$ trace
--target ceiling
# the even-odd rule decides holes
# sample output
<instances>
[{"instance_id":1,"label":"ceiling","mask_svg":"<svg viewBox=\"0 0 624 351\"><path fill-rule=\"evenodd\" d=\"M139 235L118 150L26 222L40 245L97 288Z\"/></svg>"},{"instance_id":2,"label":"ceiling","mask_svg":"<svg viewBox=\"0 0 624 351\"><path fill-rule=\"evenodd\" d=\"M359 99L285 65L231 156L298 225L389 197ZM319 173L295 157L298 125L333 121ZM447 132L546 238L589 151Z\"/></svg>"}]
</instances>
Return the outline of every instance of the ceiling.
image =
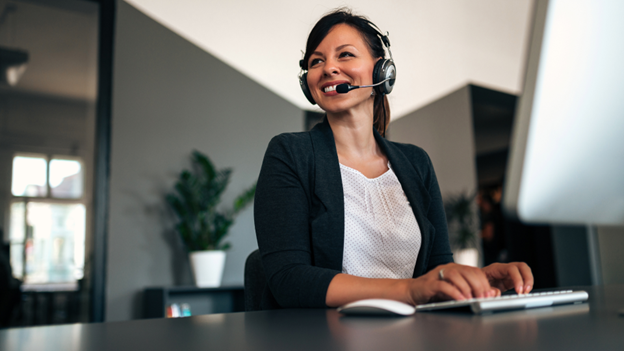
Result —
<instances>
[{"instance_id":1,"label":"ceiling","mask_svg":"<svg viewBox=\"0 0 624 351\"><path fill-rule=\"evenodd\" d=\"M223 1L183 0L124 0L170 29L300 108L315 111L300 91L297 79L299 72L298 61L302 55L308 33L316 21L325 13L338 6L348 6L357 13L366 15L384 31L389 32L398 75L397 83L390 97L393 118L401 117L469 83L513 94L520 94L533 0L392 0L380 1L366 0L337 2L328 0L309 2L286 0L245 0ZM92 101L96 98L97 55L97 5L89 1L66 0L0 0L0 10L7 4L15 4L18 10L0 26L0 45L19 47L30 52L29 67L15 90Z\"/></svg>"},{"instance_id":2,"label":"ceiling","mask_svg":"<svg viewBox=\"0 0 624 351\"><path fill-rule=\"evenodd\" d=\"M358 14L366 15L384 31L389 31L394 60L397 66L398 78L390 99L394 119L401 117L431 102L468 83L472 83L512 94L518 94L521 89L525 54L533 4L532 0L353 0L339 2L328 0L318 0L311 2L287 0L239 0L233 1L171 0L124 0L136 8L285 99L303 109L314 110L300 91L297 79L299 72L298 62L302 55L308 32L323 14L338 6L348 6Z\"/></svg>"},{"instance_id":3,"label":"ceiling","mask_svg":"<svg viewBox=\"0 0 624 351\"><path fill-rule=\"evenodd\" d=\"M6 14L4 22L0 23L0 45L23 49L29 52L28 68L16 86L9 89L14 91L79 100L96 101L97 87L98 4L86 1L68 0L47 1L43 0L0 0L0 13L9 6L15 9ZM7 92L7 86L0 88Z\"/></svg>"}]
</instances>

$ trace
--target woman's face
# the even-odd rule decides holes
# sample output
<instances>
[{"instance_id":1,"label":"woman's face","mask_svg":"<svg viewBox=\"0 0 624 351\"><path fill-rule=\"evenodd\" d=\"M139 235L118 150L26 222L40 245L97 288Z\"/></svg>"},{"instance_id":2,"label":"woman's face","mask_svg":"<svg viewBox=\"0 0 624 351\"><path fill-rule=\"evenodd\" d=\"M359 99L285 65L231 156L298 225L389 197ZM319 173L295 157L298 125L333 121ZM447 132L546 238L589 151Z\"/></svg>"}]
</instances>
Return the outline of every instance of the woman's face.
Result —
<instances>
[{"instance_id":1,"label":"woman's face","mask_svg":"<svg viewBox=\"0 0 624 351\"><path fill-rule=\"evenodd\" d=\"M338 24L332 28L310 57L308 63L307 83L313 97L317 104L325 111L331 113L338 113L363 106L363 103L370 99L372 88L363 88L351 91L345 94L338 94L335 89L337 85L345 83L352 85L372 85L372 74L376 60L372 57L368 46L357 29L345 24Z\"/></svg>"}]
</instances>

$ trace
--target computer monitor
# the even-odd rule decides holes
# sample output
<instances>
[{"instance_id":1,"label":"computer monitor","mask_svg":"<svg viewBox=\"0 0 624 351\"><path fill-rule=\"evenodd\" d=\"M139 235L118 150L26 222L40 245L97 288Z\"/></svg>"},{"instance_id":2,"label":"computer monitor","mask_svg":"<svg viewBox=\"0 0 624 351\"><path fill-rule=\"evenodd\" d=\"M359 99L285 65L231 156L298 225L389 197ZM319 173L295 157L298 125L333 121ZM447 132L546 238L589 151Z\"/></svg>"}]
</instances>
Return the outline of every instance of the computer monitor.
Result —
<instances>
[{"instance_id":1,"label":"computer monitor","mask_svg":"<svg viewBox=\"0 0 624 351\"><path fill-rule=\"evenodd\" d=\"M529 223L574 224L624 224L624 19L624 0L538 0L536 3L523 92L518 102L508 164L503 204L507 213Z\"/></svg>"}]
</instances>

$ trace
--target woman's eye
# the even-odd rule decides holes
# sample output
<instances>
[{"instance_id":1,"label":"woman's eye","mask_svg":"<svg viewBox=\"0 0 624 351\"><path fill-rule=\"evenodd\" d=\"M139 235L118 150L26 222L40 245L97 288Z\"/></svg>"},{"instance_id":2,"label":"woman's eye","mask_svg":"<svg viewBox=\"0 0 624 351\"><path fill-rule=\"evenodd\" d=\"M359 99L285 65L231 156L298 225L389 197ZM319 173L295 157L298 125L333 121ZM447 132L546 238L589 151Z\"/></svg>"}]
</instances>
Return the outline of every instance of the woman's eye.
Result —
<instances>
[{"instance_id":1,"label":"woman's eye","mask_svg":"<svg viewBox=\"0 0 624 351\"><path fill-rule=\"evenodd\" d=\"M310 61L309 66L312 67L316 65L322 61L318 58L315 58Z\"/></svg>"},{"instance_id":2,"label":"woman's eye","mask_svg":"<svg viewBox=\"0 0 624 351\"><path fill-rule=\"evenodd\" d=\"M347 57L354 57L354 55L352 53L348 52L343 52L342 53L341 52L339 56L340 58Z\"/></svg>"}]
</instances>

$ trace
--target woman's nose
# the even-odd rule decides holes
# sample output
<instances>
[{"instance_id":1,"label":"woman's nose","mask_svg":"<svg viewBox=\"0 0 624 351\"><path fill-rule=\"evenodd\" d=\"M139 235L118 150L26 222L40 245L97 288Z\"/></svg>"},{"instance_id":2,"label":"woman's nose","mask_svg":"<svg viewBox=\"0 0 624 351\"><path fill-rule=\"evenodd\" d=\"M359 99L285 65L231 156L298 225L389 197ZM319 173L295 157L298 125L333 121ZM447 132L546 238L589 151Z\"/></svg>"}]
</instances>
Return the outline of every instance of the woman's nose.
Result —
<instances>
[{"instance_id":1,"label":"woman's nose","mask_svg":"<svg viewBox=\"0 0 624 351\"><path fill-rule=\"evenodd\" d=\"M324 69L324 75L329 76L338 74L340 71L338 63L334 60L330 59L325 62Z\"/></svg>"}]
</instances>

